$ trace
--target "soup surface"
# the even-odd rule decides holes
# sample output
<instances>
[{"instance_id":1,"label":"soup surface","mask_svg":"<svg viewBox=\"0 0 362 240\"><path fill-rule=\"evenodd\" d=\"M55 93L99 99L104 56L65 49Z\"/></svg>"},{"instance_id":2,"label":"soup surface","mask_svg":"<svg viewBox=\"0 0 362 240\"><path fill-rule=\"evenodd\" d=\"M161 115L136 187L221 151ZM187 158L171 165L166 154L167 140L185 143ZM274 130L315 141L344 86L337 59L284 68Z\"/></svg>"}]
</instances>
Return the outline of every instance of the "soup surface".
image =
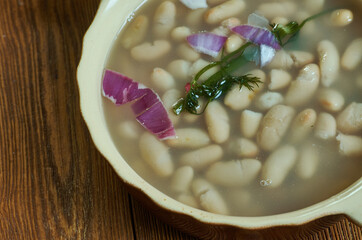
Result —
<instances>
[{"instance_id":1,"label":"soup surface","mask_svg":"<svg viewBox=\"0 0 362 240\"><path fill-rule=\"evenodd\" d=\"M303 208L331 197L361 178L362 164L362 49L361 7L358 1L305 0L301 1L226 0L208 0L208 8L191 10L178 1L150 1L143 5L129 20L112 47L106 68L119 72L155 90L163 101L178 135L176 140L159 141L137 122L128 104L116 107L111 101L104 99L104 111L113 140L121 155L138 174L158 189L171 197L188 205L211 212L239 216L257 216L278 214ZM172 105L185 94L184 87L202 67L216 59L196 51L187 44L186 37L191 34L201 32L211 32L228 37L222 54L227 54L246 43L245 39L230 31L230 27L247 23L249 15L253 13L266 17L272 23L285 24L293 20L300 23L309 16L334 7L334 11L307 23L295 40L277 51L276 55L270 63L261 68L251 62L242 66L233 74L238 75L250 74L259 78L262 83L252 91L236 86L221 98L210 103L203 114L197 115L184 112L177 116L172 111ZM206 73L215 72L215 68Z\"/></svg>"}]
</instances>

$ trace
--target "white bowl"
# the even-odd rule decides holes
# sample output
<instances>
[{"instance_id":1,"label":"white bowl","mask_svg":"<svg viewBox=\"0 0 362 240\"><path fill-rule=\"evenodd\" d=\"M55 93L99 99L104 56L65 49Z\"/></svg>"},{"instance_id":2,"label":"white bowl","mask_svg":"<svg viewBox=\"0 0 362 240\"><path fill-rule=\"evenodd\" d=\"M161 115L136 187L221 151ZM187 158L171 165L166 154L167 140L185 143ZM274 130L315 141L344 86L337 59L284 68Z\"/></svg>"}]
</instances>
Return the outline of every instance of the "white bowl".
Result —
<instances>
[{"instance_id":1,"label":"white bowl","mask_svg":"<svg viewBox=\"0 0 362 240\"><path fill-rule=\"evenodd\" d=\"M281 235L299 233L314 220L322 217L339 215L335 217L329 217L329 220L335 219L342 214L347 216L357 224L362 225L362 178L340 193L322 202L300 210L277 215L261 217L245 217L225 216L207 212L187 206L167 196L142 179L127 163L122 157L115 146L108 131L102 105L101 86L101 80L107 58L112 45L120 30L132 12L145 2L141 0L103 0L100 5L94 21L85 36L82 57L79 65L77 74L80 93L81 110L94 142L97 148L109 162L131 192L135 196L151 209L162 219L189 233L205 238L229 238L245 235L251 237L259 237L275 230Z\"/></svg>"}]
</instances>

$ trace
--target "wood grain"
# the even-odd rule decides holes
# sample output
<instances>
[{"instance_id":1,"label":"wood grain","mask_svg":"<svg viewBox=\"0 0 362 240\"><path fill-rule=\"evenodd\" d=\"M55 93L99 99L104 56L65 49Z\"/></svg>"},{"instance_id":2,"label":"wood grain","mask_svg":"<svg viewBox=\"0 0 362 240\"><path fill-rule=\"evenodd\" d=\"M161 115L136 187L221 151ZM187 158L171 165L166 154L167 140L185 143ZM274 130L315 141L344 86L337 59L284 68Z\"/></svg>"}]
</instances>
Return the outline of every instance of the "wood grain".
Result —
<instances>
[{"instance_id":1,"label":"wood grain","mask_svg":"<svg viewBox=\"0 0 362 240\"><path fill-rule=\"evenodd\" d=\"M129 195L112 169L94 147L80 113L78 90L76 80L76 70L82 50L82 39L96 12L100 0L0 0L0 239L195 239L161 222ZM328 227L312 229L305 239L361 239L361 229L343 216L338 222L331 223Z\"/></svg>"}]
</instances>

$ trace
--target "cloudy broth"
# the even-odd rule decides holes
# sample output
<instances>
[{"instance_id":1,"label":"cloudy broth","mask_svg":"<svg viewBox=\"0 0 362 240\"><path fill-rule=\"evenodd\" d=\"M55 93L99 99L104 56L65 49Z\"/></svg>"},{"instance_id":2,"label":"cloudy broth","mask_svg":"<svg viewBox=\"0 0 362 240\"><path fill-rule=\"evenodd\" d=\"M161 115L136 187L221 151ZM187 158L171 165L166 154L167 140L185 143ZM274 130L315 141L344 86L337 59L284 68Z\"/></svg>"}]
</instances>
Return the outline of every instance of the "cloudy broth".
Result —
<instances>
[{"instance_id":1,"label":"cloudy broth","mask_svg":"<svg viewBox=\"0 0 362 240\"><path fill-rule=\"evenodd\" d=\"M361 119L362 89L362 74L361 61L353 71L341 66L335 81L328 86L323 86L320 80L315 94L304 104L289 104L287 98L289 88L308 64L320 65L320 57L318 47L323 39L334 43L341 59L352 40L362 39L361 8L357 1L342 2L326 0L322 7L317 5L325 1L255 1L245 0L243 10L232 17L238 18L241 24L246 24L249 14L256 12L266 16L269 21L301 21L314 14L329 8L350 9L353 14L353 21L345 26L335 26L330 14L306 23L297 40L285 46L284 50L291 60L291 66L273 65L273 62L261 69L251 62L236 72L243 74L258 69L257 74L266 75L262 89L250 95L251 103L244 107L231 107L227 102L226 97L219 99L216 108L220 106L226 111L230 131L226 141L217 142L211 139L208 143L196 148L175 146L167 140L161 142L170 154L174 165L173 174L161 178L143 158L141 152L140 140L147 132L136 120L128 104L121 106L116 106L107 99L103 100L104 112L112 138L121 155L140 176L161 191L175 199L201 209L218 213L240 216L259 216L277 214L300 209L324 200L338 193L359 179L362 171L362 157L360 151L356 154L342 154L340 151L341 131L344 136L351 136L361 142L362 130L344 130L337 126L336 132L326 139L324 134L330 129L329 125L340 118L341 113L355 101L356 105L354 114ZM183 66L190 67L200 59L211 62L212 57L192 52L191 56L186 54L188 50L186 40L177 40L173 31L176 27L185 26L193 33L203 31L219 33L225 31L220 26L221 21L214 24L205 23L204 16L209 9L229 1L210 1L208 9L190 10L178 1L169 1L176 6L175 26L163 37L155 37L153 27L154 16L157 9L163 1L154 1L150 0L143 5L127 23L112 47L106 68L119 72L155 90L163 101L168 95L177 98L184 95L184 85L192 80L192 75L186 78L173 74L174 83L156 85L151 76L155 68L163 69L171 74L176 71L169 65L175 60L183 60ZM293 111L290 122L276 147L260 147L260 137L265 116L278 104ZM164 56L153 61L135 60L131 53L131 49L145 42L153 42L159 39L166 39L171 45L171 49ZM244 165L239 160L256 159L258 164L250 164L256 173L243 183L219 179L223 173L218 170L227 166L214 164L235 162L235 167L244 166L243 171L248 172L248 164ZM170 110L170 116L174 124L176 131L187 128L200 129L205 133L209 131L205 114L194 115L184 112L175 117ZM124 39L126 28L142 14L148 19L147 31L141 42L134 46L125 46ZM185 154L205 148L211 145L220 156L201 167L193 166L186 168ZM316 118L303 140L293 140L293 122L297 121L299 114L306 109L311 109ZM204 192L197 192L196 182L200 179L207 182L226 207L227 211L207 207L202 197ZM275 186L277 180L269 177L271 170L265 170L267 161L278 149L292 155L293 160L273 161L282 166L274 166L279 172L283 167L285 177ZM261 118L257 132L247 137L240 118L253 118L257 112ZM270 90L271 75L286 71L291 77L291 82L284 87ZM272 2L290 5L285 16L279 16L265 11L262 4ZM261 100L261 96L268 92L278 93L283 98L274 106L270 106ZM330 109L323 96L329 94L327 90L333 89L332 96L342 96L343 103L336 101L338 110ZM300 51L310 53L313 58L301 64L296 64L295 56L291 57L291 51ZM189 182L180 190L171 185L175 182L175 173L183 167L179 172L184 180ZM240 154L240 142L249 147ZM251 151L256 144L256 154ZM227 33L228 38L233 34Z\"/></svg>"}]
</instances>

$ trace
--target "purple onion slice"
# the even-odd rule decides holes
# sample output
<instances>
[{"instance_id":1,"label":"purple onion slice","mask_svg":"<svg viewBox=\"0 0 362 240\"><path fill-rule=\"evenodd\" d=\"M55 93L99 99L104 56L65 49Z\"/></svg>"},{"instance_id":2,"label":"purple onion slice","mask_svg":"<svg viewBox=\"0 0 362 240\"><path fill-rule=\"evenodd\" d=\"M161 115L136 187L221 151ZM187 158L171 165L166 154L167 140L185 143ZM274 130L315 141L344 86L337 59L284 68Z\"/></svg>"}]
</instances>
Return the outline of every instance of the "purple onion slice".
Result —
<instances>
[{"instance_id":1,"label":"purple onion slice","mask_svg":"<svg viewBox=\"0 0 362 240\"><path fill-rule=\"evenodd\" d=\"M218 35L211 33L196 33L198 34L193 34L187 37L187 40L190 46L194 48L196 51L209 55L213 57L217 57L221 49L224 45L227 39L227 37Z\"/></svg>"},{"instance_id":2,"label":"purple onion slice","mask_svg":"<svg viewBox=\"0 0 362 240\"><path fill-rule=\"evenodd\" d=\"M267 29L249 25L238 25L240 26L233 27L231 30L249 41L254 43L258 45L265 45L273 48L278 50L282 48L281 47L272 32L268 30Z\"/></svg>"},{"instance_id":3,"label":"purple onion slice","mask_svg":"<svg viewBox=\"0 0 362 240\"><path fill-rule=\"evenodd\" d=\"M207 8L208 6L206 0L180 0L181 2L182 3L187 7L191 9Z\"/></svg>"},{"instance_id":4,"label":"purple onion slice","mask_svg":"<svg viewBox=\"0 0 362 240\"><path fill-rule=\"evenodd\" d=\"M134 102L131 106L138 122L149 131L155 135L161 140L177 137L172 123L168 116L167 112L162 103L158 95L151 89L117 72L109 70L105 70L102 86L102 90L103 96L107 98L117 105L121 105L130 102Z\"/></svg>"}]
</instances>

